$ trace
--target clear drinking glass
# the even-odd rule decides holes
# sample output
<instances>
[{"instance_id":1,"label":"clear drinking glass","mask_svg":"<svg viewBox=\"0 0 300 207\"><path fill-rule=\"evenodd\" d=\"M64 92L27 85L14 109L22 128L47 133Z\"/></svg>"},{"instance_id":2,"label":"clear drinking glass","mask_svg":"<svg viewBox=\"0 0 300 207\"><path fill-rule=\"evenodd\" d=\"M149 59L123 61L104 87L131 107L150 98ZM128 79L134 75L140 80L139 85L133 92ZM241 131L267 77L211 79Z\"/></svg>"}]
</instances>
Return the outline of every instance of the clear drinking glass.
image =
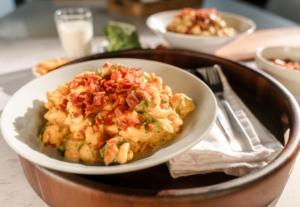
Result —
<instances>
[{"instance_id":1,"label":"clear drinking glass","mask_svg":"<svg viewBox=\"0 0 300 207\"><path fill-rule=\"evenodd\" d=\"M54 17L55 21L60 40L64 50L70 59L75 59L91 54L91 45L93 34L92 13L89 9L83 8L66 8L64 9L60 9L54 12Z\"/></svg>"}]
</instances>

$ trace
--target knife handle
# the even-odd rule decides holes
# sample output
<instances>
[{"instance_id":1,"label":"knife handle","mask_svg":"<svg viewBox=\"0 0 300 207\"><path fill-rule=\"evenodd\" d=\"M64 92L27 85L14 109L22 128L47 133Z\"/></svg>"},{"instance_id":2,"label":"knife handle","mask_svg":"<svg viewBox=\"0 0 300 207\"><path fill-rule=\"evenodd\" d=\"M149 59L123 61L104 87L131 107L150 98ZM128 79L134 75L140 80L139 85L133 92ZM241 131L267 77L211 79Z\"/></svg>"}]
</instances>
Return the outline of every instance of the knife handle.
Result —
<instances>
[{"instance_id":1,"label":"knife handle","mask_svg":"<svg viewBox=\"0 0 300 207\"><path fill-rule=\"evenodd\" d=\"M233 133L236 139L240 145L244 152L245 151L254 151L254 149L251 141L248 135L238 119L232 109L227 100L221 100L221 102L225 110L228 117L230 123L232 127Z\"/></svg>"}]
</instances>

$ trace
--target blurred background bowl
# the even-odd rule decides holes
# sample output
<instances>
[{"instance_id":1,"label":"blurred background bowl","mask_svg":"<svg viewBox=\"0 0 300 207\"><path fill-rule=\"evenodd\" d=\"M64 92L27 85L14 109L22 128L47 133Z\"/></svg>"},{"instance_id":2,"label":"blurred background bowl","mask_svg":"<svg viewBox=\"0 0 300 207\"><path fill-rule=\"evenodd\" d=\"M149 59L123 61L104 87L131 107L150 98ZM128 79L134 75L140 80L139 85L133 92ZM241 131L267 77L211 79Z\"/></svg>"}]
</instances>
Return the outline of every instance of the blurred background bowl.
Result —
<instances>
[{"instance_id":1,"label":"blurred background bowl","mask_svg":"<svg viewBox=\"0 0 300 207\"><path fill-rule=\"evenodd\" d=\"M169 11L157 13L150 16L146 21L147 26L157 35L164 38L173 48L185 49L199 52L203 52L213 54L216 50L232 41L237 39L245 35L253 32L256 28L256 24L251 19L238 15L230 13L220 12L221 16L226 22L228 27L232 27L238 31L237 35L230 37L221 37L213 36L209 37L194 35L186 34L182 34L173 32L163 31L173 20L175 15L180 11L178 9L173 11Z\"/></svg>"},{"instance_id":2,"label":"blurred background bowl","mask_svg":"<svg viewBox=\"0 0 300 207\"><path fill-rule=\"evenodd\" d=\"M300 70L294 70L283 67L270 62L268 59L274 59L274 58L283 60L288 59L295 61L300 61L300 48L294 47L290 47L279 46L275 47L261 47L257 50L255 59L257 66L265 71L271 75L283 84L295 97L300 104Z\"/></svg>"}]
</instances>

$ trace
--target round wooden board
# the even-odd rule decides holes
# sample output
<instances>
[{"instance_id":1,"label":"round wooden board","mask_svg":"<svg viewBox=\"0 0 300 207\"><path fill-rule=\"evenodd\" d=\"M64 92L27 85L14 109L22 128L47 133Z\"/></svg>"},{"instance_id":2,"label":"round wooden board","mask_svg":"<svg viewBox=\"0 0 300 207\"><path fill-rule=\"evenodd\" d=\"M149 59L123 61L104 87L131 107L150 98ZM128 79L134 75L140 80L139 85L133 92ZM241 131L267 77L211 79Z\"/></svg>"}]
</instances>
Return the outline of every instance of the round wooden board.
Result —
<instances>
[{"instance_id":1,"label":"round wooden board","mask_svg":"<svg viewBox=\"0 0 300 207\"><path fill-rule=\"evenodd\" d=\"M282 123L282 117L286 117L286 123L290 129L290 135L289 140L281 154L267 166L248 175L238 178L221 173L215 173L191 176L172 179L165 164L134 172L112 175L78 175L51 170L33 164L21 157L20 158L24 172L31 186L44 201L51 206L155 206L244 206L242 207L265 206L272 202L282 191L286 183L293 164L298 153L300 136L299 131L299 112L296 103L282 87L270 80L269 76L262 72L258 72L234 62L206 54L180 50L158 49L160 50L135 50L98 54L73 61L69 64L98 59L118 57L136 58L154 60L174 65L184 69L208 66L219 63L232 87L252 112L264 125L282 143L285 129Z\"/></svg>"}]
</instances>

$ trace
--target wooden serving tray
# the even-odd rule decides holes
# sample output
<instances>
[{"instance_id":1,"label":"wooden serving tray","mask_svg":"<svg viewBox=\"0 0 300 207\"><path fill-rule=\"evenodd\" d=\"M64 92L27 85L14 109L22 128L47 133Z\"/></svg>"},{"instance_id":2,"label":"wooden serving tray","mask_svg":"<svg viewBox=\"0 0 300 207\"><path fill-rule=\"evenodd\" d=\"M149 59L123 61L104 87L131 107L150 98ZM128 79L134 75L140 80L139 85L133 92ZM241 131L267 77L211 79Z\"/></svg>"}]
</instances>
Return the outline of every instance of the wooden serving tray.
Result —
<instances>
[{"instance_id":1,"label":"wooden serving tray","mask_svg":"<svg viewBox=\"0 0 300 207\"><path fill-rule=\"evenodd\" d=\"M74 207L91 206L154 206L159 207L172 206L228 206L232 207L237 206L266 206L274 200L282 191L287 181L291 169L300 147L299 120L299 112L295 102L282 86L278 86L273 82L262 72L258 72L234 62L206 54L180 50L157 49L159 50L135 50L98 54L73 61L70 64L91 60L117 57L122 58L136 58L154 60L174 65L183 68L193 68L220 64L232 87L255 115L274 135L282 144L284 131L281 120L285 116L291 131L288 142L283 151L275 160L265 167L250 174L239 178L220 173L197 175L172 179L165 164L138 171L113 175L78 175L56 171L34 165L20 156L21 163L27 179L32 187L41 198L50 206L70 206Z\"/></svg>"}]
</instances>

